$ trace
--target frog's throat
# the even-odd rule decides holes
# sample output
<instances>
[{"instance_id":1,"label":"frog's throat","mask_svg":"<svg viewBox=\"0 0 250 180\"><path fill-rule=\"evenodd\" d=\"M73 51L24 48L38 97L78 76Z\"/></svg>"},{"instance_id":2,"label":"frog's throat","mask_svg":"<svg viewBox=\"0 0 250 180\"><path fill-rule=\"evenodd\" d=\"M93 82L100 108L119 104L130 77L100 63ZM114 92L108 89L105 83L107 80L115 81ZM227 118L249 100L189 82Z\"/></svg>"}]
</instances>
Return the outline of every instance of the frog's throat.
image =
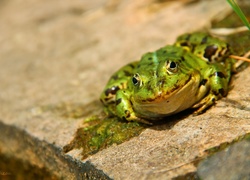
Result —
<instances>
[{"instance_id":1,"label":"frog's throat","mask_svg":"<svg viewBox=\"0 0 250 180\"><path fill-rule=\"evenodd\" d=\"M187 80L184 86L182 86L175 90L170 93L162 93L152 100L141 102L133 102L135 112L142 116L143 117L154 118L168 116L177 113L186 109L190 107L198 101L197 92L199 88L199 77L197 76L190 76Z\"/></svg>"}]
</instances>

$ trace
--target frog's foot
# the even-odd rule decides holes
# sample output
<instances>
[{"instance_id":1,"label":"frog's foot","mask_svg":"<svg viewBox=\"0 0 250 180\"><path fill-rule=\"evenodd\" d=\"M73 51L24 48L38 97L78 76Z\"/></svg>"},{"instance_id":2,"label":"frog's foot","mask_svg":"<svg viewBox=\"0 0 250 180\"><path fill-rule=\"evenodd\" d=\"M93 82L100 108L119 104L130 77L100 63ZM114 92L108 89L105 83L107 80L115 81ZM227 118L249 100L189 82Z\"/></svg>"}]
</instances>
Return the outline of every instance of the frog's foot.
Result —
<instances>
[{"instance_id":1,"label":"frog's foot","mask_svg":"<svg viewBox=\"0 0 250 180\"><path fill-rule=\"evenodd\" d=\"M131 117L124 118L126 117L121 118L127 121L133 121L145 124L151 125L154 124L150 122L145 119L138 117L134 115L133 116L133 112L130 116Z\"/></svg>"},{"instance_id":2,"label":"frog's foot","mask_svg":"<svg viewBox=\"0 0 250 180\"><path fill-rule=\"evenodd\" d=\"M193 108L198 108L194 113L194 115L198 115L203 113L206 109L215 104L215 101L219 99L218 96L217 96L213 94L210 94L207 96L199 102L192 107Z\"/></svg>"}]
</instances>

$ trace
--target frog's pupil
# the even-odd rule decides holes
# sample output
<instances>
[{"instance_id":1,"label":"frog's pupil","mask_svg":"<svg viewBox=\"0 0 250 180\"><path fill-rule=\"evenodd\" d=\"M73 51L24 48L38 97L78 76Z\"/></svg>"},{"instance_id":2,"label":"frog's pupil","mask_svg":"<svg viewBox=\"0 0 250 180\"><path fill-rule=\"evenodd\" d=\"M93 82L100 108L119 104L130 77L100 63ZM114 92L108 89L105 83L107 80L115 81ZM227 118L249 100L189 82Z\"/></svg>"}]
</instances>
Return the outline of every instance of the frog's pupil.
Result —
<instances>
[{"instance_id":1,"label":"frog's pupil","mask_svg":"<svg viewBox=\"0 0 250 180\"><path fill-rule=\"evenodd\" d=\"M138 84L138 79L135 77L133 77L132 80L133 84L136 85Z\"/></svg>"},{"instance_id":2,"label":"frog's pupil","mask_svg":"<svg viewBox=\"0 0 250 180\"><path fill-rule=\"evenodd\" d=\"M169 67L172 69L176 68L176 63L175 62L171 62Z\"/></svg>"}]
</instances>

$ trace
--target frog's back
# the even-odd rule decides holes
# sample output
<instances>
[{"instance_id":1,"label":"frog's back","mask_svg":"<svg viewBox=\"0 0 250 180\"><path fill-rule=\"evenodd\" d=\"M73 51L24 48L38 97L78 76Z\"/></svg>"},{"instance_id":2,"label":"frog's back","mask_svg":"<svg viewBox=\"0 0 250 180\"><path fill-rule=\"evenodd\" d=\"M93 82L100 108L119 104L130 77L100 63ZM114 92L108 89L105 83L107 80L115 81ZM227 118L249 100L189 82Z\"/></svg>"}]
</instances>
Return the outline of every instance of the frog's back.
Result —
<instances>
[{"instance_id":1,"label":"frog's back","mask_svg":"<svg viewBox=\"0 0 250 180\"><path fill-rule=\"evenodd\" d=\"M215 37L213 37L207 34L207 33L198 32L196 33L189 34L189 33L182 35L178 37L176 42L175 45L178 46L185 48L205 61L212 63L224 62L225 61L229 59L228 57L231 53L231 49L227 43Z\"/></svg>"}]
</instances>

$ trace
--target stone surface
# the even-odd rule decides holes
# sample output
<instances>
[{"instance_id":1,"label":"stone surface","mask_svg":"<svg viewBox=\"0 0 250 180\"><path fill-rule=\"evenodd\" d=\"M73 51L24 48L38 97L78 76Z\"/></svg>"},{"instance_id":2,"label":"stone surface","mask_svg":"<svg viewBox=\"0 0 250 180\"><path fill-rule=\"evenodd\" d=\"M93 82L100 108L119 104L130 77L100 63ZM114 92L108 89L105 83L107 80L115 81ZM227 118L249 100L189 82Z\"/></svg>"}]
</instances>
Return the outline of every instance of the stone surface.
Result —
<instances>
[{"instance_id":1,"label":"stone surface","mask_svg":"<svg viewBox=\"0 0 250 180\"><path fill-rule=\"evenodd\" d=\"M237 143L228 148L227 148L221 152L218 153L199 164L198 169L198 174L201 179L211 180L216 179L249 179L250 177L250 171L249 173L250 165L250 152L249 150L250 146L250 142L248 141L244 141Z\"/></svg>"},{"instance_id":2,"label":"stone surface","mask_svg":"<svg viewBox=\"0 0 250 180\"><path fill-rule=\"evenodd\" d=\"M63 152L62 154L62 149L54 144L43 141L37 138L32 136L25 131L13 126L10 126L0 123L0 129L1 135L0 140L1 144L0 152L1 156L0 165L1 170L0 171L0 179L34 179L111 179L100 170L97 170L93 165L88 162L84 163L75 160L69 156L65 156Z\"/></svg>"},{"instance_id":3,"label":"stone surface","mask_svg":"<svg viewBox=\"0 0 250 180\"><path fill-rule=\"evenodd\" d=\"M81 127L84 118L76 119L66 118L53 113L40 111L39 107L59 104L63 102L80 103L86 106L86 118L89 114L88 106L98 101L100 93L111 74L121 66L139 58L145 52L154 50L168 43L172 43L178 35L205 27L209 27L209 22L213 16L220 12L230 8L224 0L198 1L191 3L187 1L158 1L154 0L140 1L124 0L120 1L112 0L107 1L101 0L90 1L84 0L46 0L40 1L28 0L24 2L20 0L2 0L0 4L0 40L1 44L0 53L0 127L3 134L0 138L0 149L2 153L27 161L40 167L46 167L59 177L72 178L101 176L117 179L163 179L180 176L197 171L193 162L202 157L207 156L205 150L226 142L230 142L239 136L250 132L250 83L249 68L238 74L233 78L232 89L227 97L221 100L204 114L194 117L188 114L167 118L165 122L147 129L138 137L132 139L120 145L114 145L82 161L79 150L74 150L65 155L61 151L62 147L71 141L78 127ZM98 112L101 104L91 110ZM14 136L9 136L13 133L18 133ZM29 144L25 139L30 139ZM102 176L104 172L108 176Z\"/></svg>"}]
</instances>

